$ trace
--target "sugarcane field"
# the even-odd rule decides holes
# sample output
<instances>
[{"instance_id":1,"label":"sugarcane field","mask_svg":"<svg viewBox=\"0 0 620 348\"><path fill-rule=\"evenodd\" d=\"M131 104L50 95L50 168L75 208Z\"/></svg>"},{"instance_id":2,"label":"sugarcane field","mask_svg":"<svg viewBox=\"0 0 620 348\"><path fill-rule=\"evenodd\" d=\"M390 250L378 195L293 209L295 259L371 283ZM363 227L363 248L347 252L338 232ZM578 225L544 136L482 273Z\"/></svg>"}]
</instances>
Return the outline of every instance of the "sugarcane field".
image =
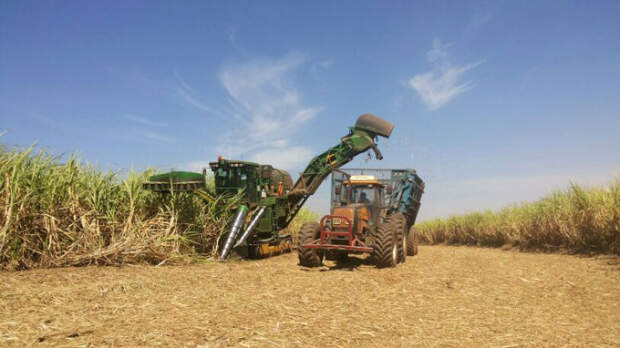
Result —
<instances>
[{"instance_id":1,"label":"sugarcane field","mask_svg":"<svg viewBox=\"0 0 620 348\"><path fill-rule=\"evenodd\" d=\"M27 0L0 5L0 347L620 347L620 85L614 83L620 76L620 2L390 2L352 1L280 2L119 1L47 3Z\"/></svg>"},{"instance_id":2,"label":"sugarcane field","mask_svg":"<svg viewBox=\"0 0 620 348\"><path fill-rule=\"evenodd\" d=\"M42 269L0 274L2 297L2 340L6 346L179 346L206 347L247 346L429 346L486 346L495 347L518 346L618 346L619 301L618 260L613 257L579 257L557 254L525 253L512 250L438 245L420 247L418 255L395 268L378 269L361 257L354 257L342 265L330 260L317 269L297 266L297 256L291 253L261 260L166 266L87 267Z\"/></svg>"}]
</instances>

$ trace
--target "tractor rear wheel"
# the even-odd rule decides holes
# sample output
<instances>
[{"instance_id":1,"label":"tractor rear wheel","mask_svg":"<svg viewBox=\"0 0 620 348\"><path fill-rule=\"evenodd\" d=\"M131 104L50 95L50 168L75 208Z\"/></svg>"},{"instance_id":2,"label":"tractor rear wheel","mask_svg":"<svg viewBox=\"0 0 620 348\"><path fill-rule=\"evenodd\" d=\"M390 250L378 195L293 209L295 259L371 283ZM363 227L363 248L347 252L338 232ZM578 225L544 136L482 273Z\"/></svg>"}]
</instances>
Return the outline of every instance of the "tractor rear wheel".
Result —
<instances>
[{"instance_id":1,"label":"tractor rear wheel","mask_svg":"<svg viewBox=\"0 0 620 348\"><path fill-rule=\"evenodd\" d=\"M310 222L308 223L304 223L301 228L298 235L299 243L298 253L299 261L299 265L307 267L319 267L322 263L324 253L322 250L307 248L302 248L301 245L311 243L319 239L320 237L320 225L315 222Z\"/></svg>"},{"instance_id":2,"label":"tractor rear wheel","mask_svg":"<svg viewBox=\"0 0 620 348\"><path fill-rule=\"evenodd\" d=\"M418 254L417 230L414 226L413 226L409 231L407 239L407 255L409 256L413 256Z\"/></svg>"},{"instance_id":3,"label":"tractor rear wheel","mask_svg":"<svg viewBox=\"0 0 620 348\"><path fill-rule=\"evenodd\" d=\"M399 260L398 246L400 243L400 236L395 233L394 222L390 215L384 222L379 224L376 229L374 235L372 256L378 268L382 268L395 267Z\"/></svg>"}]
</instances>

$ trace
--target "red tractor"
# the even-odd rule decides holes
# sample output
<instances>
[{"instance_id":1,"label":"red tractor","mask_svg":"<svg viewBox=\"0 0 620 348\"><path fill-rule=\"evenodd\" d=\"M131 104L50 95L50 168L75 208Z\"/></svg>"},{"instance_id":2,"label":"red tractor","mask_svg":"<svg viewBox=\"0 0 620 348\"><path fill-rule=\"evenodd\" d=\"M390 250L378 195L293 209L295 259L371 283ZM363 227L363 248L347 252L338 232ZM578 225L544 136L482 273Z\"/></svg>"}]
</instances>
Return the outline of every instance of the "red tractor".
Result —
<instances>
[{"instance_id":1,"label":"red tractor","mask_svg":"<svg viewBox=\"0 0 620 348\"><path fill-rule=\"evenodd\" d=\"M400 262L404 262L407 256L412 256L418 253L414 225L420 206L420 199L424 189L424 184L415 171L406 169L371 170L383 175L388 174L388 178L379 179L372 175L350 175L347 171L360 171L354 169L334 172L332 178L332 202L330 214L323 217L319 223L314 222L304 224L299 232L299 247L298 252L300 265L308 267L320 266L324 258L340 261L345 260L350 253L358 254L369 253L378 268L394 267Z\"/></svg>"}]
</instances>

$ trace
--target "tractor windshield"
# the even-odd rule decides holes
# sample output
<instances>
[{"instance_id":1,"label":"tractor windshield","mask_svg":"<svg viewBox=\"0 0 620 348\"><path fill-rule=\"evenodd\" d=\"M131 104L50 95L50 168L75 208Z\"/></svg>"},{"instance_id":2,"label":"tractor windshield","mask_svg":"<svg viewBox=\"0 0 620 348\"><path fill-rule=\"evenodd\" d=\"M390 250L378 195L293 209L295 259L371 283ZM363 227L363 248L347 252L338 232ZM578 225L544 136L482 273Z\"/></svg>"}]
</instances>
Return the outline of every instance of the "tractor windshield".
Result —
<instances>
[{"instance_id":1,"label":"tractor windshield","mask_svg":"<svg viewBox=\"0 0 620 348\"><path fill-rule=\"evenodd\" d=\"M374 198L375 191L373 185L366 185L362 186L353 186L351 193L351 203L370 203L374 201L375 197Z\"/></svg>"}]
</instances>

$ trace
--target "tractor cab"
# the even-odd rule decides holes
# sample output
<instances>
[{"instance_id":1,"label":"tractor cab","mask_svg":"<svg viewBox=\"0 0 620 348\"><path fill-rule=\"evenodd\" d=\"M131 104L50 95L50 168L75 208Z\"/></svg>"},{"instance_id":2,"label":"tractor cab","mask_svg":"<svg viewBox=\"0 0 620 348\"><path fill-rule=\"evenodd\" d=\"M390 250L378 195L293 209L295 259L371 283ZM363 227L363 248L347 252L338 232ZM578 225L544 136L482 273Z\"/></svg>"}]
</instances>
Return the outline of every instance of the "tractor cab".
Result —
<instances>
[{"instance_id":1,"label":"tractor cab","mask_svg":"<svg viewBox=\"0 0 620 348\"><path fill-rule=\"evenodd\" d=\"M367 233L375 229L381 216L385 199L384 194L384 184L371 175L352 175L342 182L336 190L338 201L333 204L331 210L331 215L335 217L332 222L334 229L341 229L346 224L347 218L352 225L352 229L354 233L359 235ZM346 218L344 219L337 218L338 216Z\"/></svg>"},{"instance_id":2,"label":"tractor cab","mask_svg":"<svg viewBox=\"0 0 620 348\"><path fill-rule=\"evenodd\" d=\"M334 212L334 208L339 211L338 206L359 206L363 206L371 210L371 216L380 215L384 200L384 185L373 176L369 175L354 175L349 177L350 178L342 183L338 205L332 208L332 213Z\"/></svg>"}]
</instances>

